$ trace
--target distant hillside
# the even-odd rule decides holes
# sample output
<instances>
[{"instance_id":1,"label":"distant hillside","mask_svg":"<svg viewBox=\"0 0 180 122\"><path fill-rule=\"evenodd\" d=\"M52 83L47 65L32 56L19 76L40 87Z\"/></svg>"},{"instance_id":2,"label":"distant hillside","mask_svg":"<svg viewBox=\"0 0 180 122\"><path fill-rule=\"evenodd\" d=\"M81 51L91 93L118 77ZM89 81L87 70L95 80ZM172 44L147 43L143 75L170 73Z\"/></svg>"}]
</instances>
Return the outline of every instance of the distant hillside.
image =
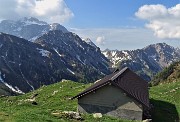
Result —
<instances>
[{"instance_id":1,"label":"distant hillside","mask_svg":"<svg viewBox=\"0 0 180 122\"><path fill-rule=\"evenodd\" d=\"M179 61L177 62L176 62L170 65L170 66L166 68L161 72L156 75L151 82L152 85L156 85L167 82L176 82L179 78L180 80L180 61Z\"/></svg>"},{"instance_id":2,"label":"distant hillside","mask_svg":"<svg viewBox=\"0 0 180 122\"><path fill-rule=\"evenodd\" d=\"M24 39L13 36L8 34L0 33L0 82L13 91L20 93L24 92L25 93L37 89L43 85L47 85L55 83L63 79L72 80L78 82L87 82L85 83L93 82L102 77L106 74L109 74L108 63L109 62L105 56L101 53L100 49L92 46L83 41L79 36L70 32L68 33L64 33L61 31L57 30L55 31L51 31L45 34L33 43Z\"/></svg>"},{"instance_id":3,"label":"distant hillside","mask_svg":"<svg viewBox=\"0 0 180 122\"><path fill-rule=\"evenodd\" d=\"M172 62L180 60L180 52L178 48L175 48L165 43L159 43L155 44L149 45L144 48L135 50L121 50L123 51L115 50L107 50L101 52L110 60L112 64L112 68L119 68L128 67L132 70L134 71L143 78L148 81L150 81L152 77L163 69L171 64Z\"/></svg>"}]
</instances>

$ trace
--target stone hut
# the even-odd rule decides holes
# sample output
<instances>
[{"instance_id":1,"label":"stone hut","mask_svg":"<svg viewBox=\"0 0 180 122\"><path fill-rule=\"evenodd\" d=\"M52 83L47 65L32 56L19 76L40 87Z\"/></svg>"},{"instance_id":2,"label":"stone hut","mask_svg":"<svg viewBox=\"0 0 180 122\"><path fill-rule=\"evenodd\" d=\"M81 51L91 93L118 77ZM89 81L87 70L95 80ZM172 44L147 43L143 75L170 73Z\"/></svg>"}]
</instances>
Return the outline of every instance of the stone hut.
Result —
<instances>
[{"instance_id":1,"label":"stone hut","mask_svg":"<svg viewBox=\"0 0 180 122\"><path fill-rule=\"evenodd\" d=\"M142 120L144 111L148 110L149 106L148 82L145 81L136 74L126 67L127 68L122 69L121 71L117 70L113 73L104 77L104 78L95 83L91 86L76 96L71 99L73 99L77 98L78 100L78 111L81 113L99 113L106 114L106 115L125 119L136 120Z\"/></svg>"}]
</instances>

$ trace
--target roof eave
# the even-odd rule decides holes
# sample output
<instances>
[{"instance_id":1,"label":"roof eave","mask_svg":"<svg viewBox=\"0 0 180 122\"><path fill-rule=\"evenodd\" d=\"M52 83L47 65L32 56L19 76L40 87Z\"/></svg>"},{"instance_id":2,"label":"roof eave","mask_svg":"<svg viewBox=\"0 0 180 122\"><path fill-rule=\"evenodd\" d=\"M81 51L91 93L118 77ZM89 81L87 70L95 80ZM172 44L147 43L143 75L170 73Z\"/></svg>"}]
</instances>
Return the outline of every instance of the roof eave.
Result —
<instances>
[{"instance_id":1,"label":"roof eave","mask_svg":"<svg viewBox=\"0 0 180 122\"><path fill-rule=\"evenodd\" d=\"M110 79L109 81L94 88L89 90L89 91L84 92L86 93L81 92L81 93L71 98L71 100L76 99L74 98L79 98L94 91L110 83L111 81Z\"/></svg>"}]
</instances>

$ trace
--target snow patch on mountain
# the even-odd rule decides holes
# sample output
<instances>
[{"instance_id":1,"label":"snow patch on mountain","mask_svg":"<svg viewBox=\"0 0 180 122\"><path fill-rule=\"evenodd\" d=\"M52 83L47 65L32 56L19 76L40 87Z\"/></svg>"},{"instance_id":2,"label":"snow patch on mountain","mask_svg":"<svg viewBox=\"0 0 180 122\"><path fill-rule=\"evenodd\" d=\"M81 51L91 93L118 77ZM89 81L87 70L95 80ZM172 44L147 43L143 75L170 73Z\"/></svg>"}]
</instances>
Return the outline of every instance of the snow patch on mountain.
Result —
<instances>
[{"instance_id":1,"label":"snow patch on mountain","mask_svg":"<svg viewBox=\"0 0 180 122\"><path fill-rule=\"evenodd\" d=\"M56 53L61 57L64 56L60 54L57 50L58 49L53 48Z\"/></svg>"},{"instance_id":2,"label":"snow patch on mountain","mask_svg":"<svg viewBox=\"0 0 180 122\"><path fill-rule=\"evenodd\" d=\"M112 51L112 56L113 58L116 54L116 51Z\"/></svg>"},{"instance_id":3,"label":"snow patch on mountain","mask_svg":"<svg viewBox=\"0 0 180 122\"><path fill-rule=\"evenodd\" d=\"M3 82L5 81L3 80L1 74L1 70L0 72L0 81Z\"/></svg>"},{"instance_id":4,"label":"snow patch on mountain","mask_svg":"<svg viewBox=\"0 0 180 122\"><path fill-rule=\"evenodd\" d=\"M23 92L17 87L13 88L12 86L5 82L4 81L2 77L2 75L1 70L0 72L0 81L6 86L14 92L22 94L24 94L24 92ZM5 77L5 75L3 75L4 79Z\"/></svg>"},{"instance_id":5,"label":"snow patch on mountain","mask_svg":"<svg viewBox=\"0 0 180 122\"><path fill-rule=\"evenodd\" d=\"M74 75L76 74L71 70L68 68L67 67L67 71L68 71Z\"/></svg>"},{"instance_id":6,"label":"snow patch on mountain","mask_svg":"<svg viewBox=\"0 0 180 122\"><path fill-rule=\"evenodd\" d=\"M128 60L132 58L131 57L126 50L125 52L124 50L119 53L119 52L120 51L116 50L109 51L111 50L107 51L104 51L102 52L106 58L107 56L108 60L109 58L112 64L112 68L116 68L120 62L124 60Z\"/></svg>"},{"instance_id":7,"label":"snow patch on mountain","mask_svg":"<svg viewBox=\"0 0 180 122\"><path fill-rule=\"evenodd\" d=\"M47 57L49 57L51 53L49 51L42 49L36 48L42 56Z\"/></svg>"},{"instance_id":8,"label":"snow patch on mountain","mask_svg":"<svg viewBox=\"0 0 180 122\"><path fill-rule=\"evenodd\" d=\"M108 57L108 55L106 51L103 51L102 54L106 57Z\"/></svg>"},{"instance_id":9,"label":"snow patch on mountain","mask_svg":"<svg viewBox=\"0 0 180 122\"><path fill-rule=\"evenodd\" d=\"M18 87L13 88L12 86L7 83L3 82L4 84L5 85L14 92L21 94L25 94L25 93L21 91Z\"/></svg>"}]
</instances>

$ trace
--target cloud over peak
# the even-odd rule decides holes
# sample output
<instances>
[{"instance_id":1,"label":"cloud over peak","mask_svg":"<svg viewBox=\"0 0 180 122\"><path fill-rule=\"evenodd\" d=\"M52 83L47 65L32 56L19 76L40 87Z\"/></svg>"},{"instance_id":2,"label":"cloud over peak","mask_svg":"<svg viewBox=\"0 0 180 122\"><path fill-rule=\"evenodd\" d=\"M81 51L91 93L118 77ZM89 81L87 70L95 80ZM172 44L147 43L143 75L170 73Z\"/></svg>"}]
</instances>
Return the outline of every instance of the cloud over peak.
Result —
<instances>
[{"instance_id":1,"label":"cloud over peak","mask_svg":"<svg viewBox=\"0 0 180 122\"><path fill-rule=\"evenodd\" d=\"M169 8L167 8L163 5L157 4L159 5L145 5L139 8L139 9L135 14L138 18L143 19L148 21L148 24L147 22L146 27L152 30L157 37L164 39L180 39L180 4L177 4L176 6Z\"/></svg>"},{"instance_id":2,"label":"cloud over peak","mask_svg":"<svg viewBox=\"0 0 180 122\"><path fill-rule=\"evenodd\" d=\"M99 45L104 45L105 43L105 37L103 36L98 36L96 40L96 43Z\"/></svg>"},{"instance_id":3,"label":"cloud over peak","mask_svg":"<svg viewBox=\"0 0 180 122\"><path fill-rule=\"evenodd\" d=\"M0 20L5 19L12 19L16 18L17 19L27 16L31 16L36 17L39 19L46 21L50 23L62 23L66 22L74 16L73 12L69 9L64 1L65 0L9 0L1 0L0 9Z\"/></svg>"}]
</instances>

